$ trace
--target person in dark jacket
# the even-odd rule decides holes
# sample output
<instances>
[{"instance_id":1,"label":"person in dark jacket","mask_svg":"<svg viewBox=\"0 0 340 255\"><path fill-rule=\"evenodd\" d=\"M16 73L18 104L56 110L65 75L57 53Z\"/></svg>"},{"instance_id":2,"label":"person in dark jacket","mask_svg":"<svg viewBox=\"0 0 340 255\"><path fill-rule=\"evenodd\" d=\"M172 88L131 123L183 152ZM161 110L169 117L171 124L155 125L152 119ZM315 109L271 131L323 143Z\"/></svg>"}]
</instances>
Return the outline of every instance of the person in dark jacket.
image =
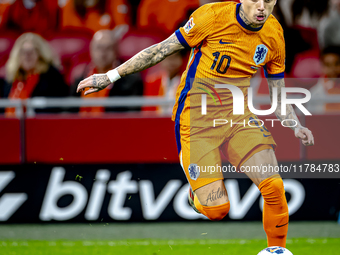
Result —
<instances>
[{"instance_id":1,"label":"person in dark jacket","mask_svg":"<svg viewBox=\"0 0 340 255\"><path fill-rule=\"evenodd\" d=\"M71 96L86 98L94 98L129 96L143 96L143 82L139 74L134 74L118 81L99 93L89 95L85 96L84 93L76 93L76 89L79 82L83 79L93 74L100 73L104 73L119 65L116 49L117 45L117 41L112 31L108 30L98 30L93 37L91 41L90 48L91 62L85 69L82 76L77 79L71 88ZM99 114L105 111L136 111L140 110L140 107L113 107L109 108L99 107L81 107L79 110L81 114Z\"/></svg>"},{"instance_id":2,"label":"person in dark jacket","mask_svg":"<svg viewBox=\"0 0 340 255\"><path fill-rule=\"evenodd\" d=\"M7 84L4 89L4 97L12 99L25 99L35 97L63 97L68 95L69 91L69 87L64 81L63 77L57 68L58 64L57 59L53 57L52 52L47 41L37 34L31 33L23 33L16 41L10 54L9 59L6 64L6 82ZM8 117L14 114L14 108L7 108L5 112ZM55 110L50 109L46 112L50 111L54 112Z\"/></svg>"}]
</instances>

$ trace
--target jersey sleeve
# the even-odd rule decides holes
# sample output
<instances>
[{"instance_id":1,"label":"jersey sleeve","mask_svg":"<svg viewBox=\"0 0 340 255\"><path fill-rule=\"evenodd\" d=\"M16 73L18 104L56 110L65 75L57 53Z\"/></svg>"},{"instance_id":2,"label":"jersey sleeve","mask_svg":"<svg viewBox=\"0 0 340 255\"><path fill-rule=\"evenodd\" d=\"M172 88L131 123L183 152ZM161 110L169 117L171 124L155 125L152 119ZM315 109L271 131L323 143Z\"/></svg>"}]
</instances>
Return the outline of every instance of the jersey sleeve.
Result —
<instances>
[{"instance_id":1,"label":"jersey sleeve","mask_svg":"<svg viewBox=\"0 0 340 255\"><path fill-rule=\"evenodd\" d=\"M190 17L188 21L185 26L178 29L175 33L178 39L183 46L193 48L200 44L210 33L213 29L214 24L215 20L215 16L214 12L211 7L210 4L206 4L196 10Z\"/></svg>"},{"instance_id":2,"label":"jersey sleeve","mask_svg":"<svg viewBox=\"0 0 340 255\"><path fill-rule=\"evenodd\" d=\"M283 31L281 30L278 36L278 40L275 42L277 43L275 46L277 50L276 51L272 59L267 63L266 64L264 69L266 78L277 79L285 78L284 77L286 52L285 49L285 42L283 34Z\"/></svg>"}]
</instances>

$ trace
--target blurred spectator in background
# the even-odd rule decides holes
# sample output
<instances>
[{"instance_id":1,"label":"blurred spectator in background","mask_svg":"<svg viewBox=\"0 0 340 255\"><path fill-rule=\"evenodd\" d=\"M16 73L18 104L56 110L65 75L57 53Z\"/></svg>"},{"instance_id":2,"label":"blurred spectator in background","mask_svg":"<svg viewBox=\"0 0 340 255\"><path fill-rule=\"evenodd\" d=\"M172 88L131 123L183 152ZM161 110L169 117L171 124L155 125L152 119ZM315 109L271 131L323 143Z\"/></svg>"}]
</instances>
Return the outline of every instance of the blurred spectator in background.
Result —
<instances>
[{"instance_id":1,"label":"blurred spectator in background","mask_svg":"<svg viewBox=\"0 0 340 255\"><path fill-rule=\"evenodd\" d=\"M137 25L138 28L148 29L162 34L166 37L173 33L179 27L182 22L187 20L193 11L197 9L200 5L199 0L182 0L178 1L164 0L141 0L138 8Z\"/></svg>"},{"instance_id":2,"label":"blurred spectator in background","mask_svg":"<svg viewBox=\"0 0 340 255\"><path fill-rule=\"evenodd\" d=\"M180 81L183 69L183 58L186 54L186 51L183 50L172 55L168 57L161 62L161 70L155 73L151 74L147 76L144 88L144 96L161 96L166 98L175 100L177 88L180 83ZM171 113L172 109L172 105L169 109L165 108L157 107L143 107L143 111L154 111L156 110L161 113Z\"/></svg>"},{"instance_id":3,"label":"blurred spectator in background","mask_svg":"<svg viewBox=\"0 0 340 255\"><path fill-rule=\"evenodd\" d=\"M39 35L32 33L23 33L16 41L11 51L9 59L6 64L6 76L7 86L5 87L4 96L13 99L25 99L33 97L62 97L68 95L69 88L64 81L63 77L57 69L58 65L57 59L52 57L53 55L48 43ZM6 114L10 115L14 114L14 108L6 108Z\"/></svg>"},{"instance_id":4,"label":"blurred spectator in background","mask_svg":"<svg viewBox=\"0 0 340 255\"><path fill-rule=\"evenodd\" d=\"M325 26L324 30L320 31L322 38L322 42L325 48L331 45L336 45L340 46L340 0L331 0L331 8L329 17L327 18L325 22Z\"/></svg>"},{"instance_id":5,"label":"blurred spectator in background","mask_svg":"<svg viewBox=\"0 0 340 255\"><path fill-rule=\"evenodd\" d=\"M84 96L84 90L81 94L76 92L77 84L83 79L95 73L105 73L110 70L116 68L119 64L116 51L117 45L117 39L112 31L108 30L100 30L94 34L93 38L90 44L91 63L85 68L83 75L76 80L71 89L71 95L84 97L84 98L125 96L143 96L143 83L139 73L124 77L105 89L95 93ZM79 111L83 114L99 114L105 111L104 107L82 107ZM140 108L131 107L129 108L111 108L105 110L109 111L117 111L140 110Z\"/></svg>"},{"instance_id":6,"label":"blurred spectator in background","mask_svg":"<svg viewBox=\"0 0 340 255\"><path fill-rule=\"evenodd\" d=\"M4 14L7 14L7 10L13 1L11 0L2 0L4 1L0 1L0 28L3 28L4 24Z\"/></svg>"},{"instance_id":7,"label":"blurred spectator in background","mask_svg":"<svg viewBox=\"0 0 340 255\"><path fill-rule=\"evenodd\" d=\"M12 4L8 4L9 1L5 1L5 3L1 4L0 16L3 11L2 17L0 23L0 28L4 30L15 30L20 33L27 32L32 32L37 33L47 38L52 35L57 30L58 26L58 15L59 9L58 4L58 0L15 0Z\"/></svg>"},{"instance_id":8,"label":"blurred spectator in background","mask_svg":"<svg viewBox=\"0 0 340 255\"><path fill-rule=\"evenodd\" d=\"M112 29L119 25L130 25L129 10L128 0L113 0L115 1L107 0L61 0L62 4L61 5L61 29L74 28L78 29L81 28L92 31L94 33L99 30L104 29Z\"/></svg>"},{"instance_id":9,"label":"blurred spectator in background","mask_svg":"<svg viewBox=\"0 0 340 255\"><path fill-rule=\"evenodd\" d=\"M323 50L321 55L322 69L324 77L320 78L318 83L310 89L312 95L312 99L314 97L331 95L335 94L340 95L340 46L329 46ZM316 113L332 112L336 111L340 112L340 103L325 103L321 101L311 101L308 105L308 109L313 112Z\"/></svg>"},{"instance_id":10,"label":"blurred spectator in background","mask_svg":"<svg viewBox=\"0 0 340 255\"><path fill-rule=\"evenodd\" d=\"M280 23L283 29L285 38L286 46L286 73L290 73L294 62L295 57L297 54L307 50L311 49L312 47L309 42L305 41L303 37L302 37L298 28L295 28L288 26L287 22L280 4L277 4L273 10L273 14L275 17Z\"/></svg>"},{"instance_id":11,"label":"blurred spectator in background","mask_svg":"<svg viewBox=\"0 0 340 255\"><path fill-rule=\"evenodd\" d=\"M294 0L293 5L292 3L291 9L293 16L293 24L295 25L299 25L303 27L318 28L320 21L327 13L329 9L329 0Z\"/></svg>"},{"instance_id":12,"label":"blurred spectator in background","mask_svg":"<svg viewBox=\"0 0 340 255\"><path fill-rule=\"evenodd\" d=\"M0 77L0 98L3 98L4 96L4 91L6 83L4 78Z\"/></svg>"},{"instance_id":13,"label":"blurred spectator in background","mask_svg":"<svg viewBox=\"0 0 340 255\"><path fill-rule=\"evenodd\" d=\"M318 34L318 30L321 29L323 22L328 12L329 4L328 5L329 0L322 1L316 0L287 0L283 1L279 1L274 10L273 14L278 20L283 27L286 44L286 77L297 79L286 79L286 86L301 86L301 85L307 89L314 85L320 75L320 63L319 59L320 51Z\"/></svg>"},{"instance_id":14,"label":"blurred spectator in background","mask_svg":"<svg viewBox=\"0 0 340 255\"><path fill-rule=\"evenodd\" d=\"M169 36L182 25L186 23L191 14L199 7L205 4L215 2L220 2L220 0L141 0L137 12L137 27L147 30L153 30L153 31L163 35L164 38ZM228 1L239 2L238 0L230 0Z\"/></svg>"}]
</instances>

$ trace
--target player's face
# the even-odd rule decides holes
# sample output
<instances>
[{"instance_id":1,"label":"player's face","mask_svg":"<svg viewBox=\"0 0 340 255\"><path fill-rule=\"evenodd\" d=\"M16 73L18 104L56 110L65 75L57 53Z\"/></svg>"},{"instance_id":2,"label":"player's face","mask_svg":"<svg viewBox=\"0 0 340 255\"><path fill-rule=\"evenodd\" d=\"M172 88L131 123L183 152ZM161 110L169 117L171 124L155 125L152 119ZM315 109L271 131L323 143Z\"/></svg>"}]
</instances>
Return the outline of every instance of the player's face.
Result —
<instances>
[{"instance_id":1,"label":"player's face","mask_svg":"<svg viewBox=\"0 0 340 255\"><path fill-rule=\"evenodd\" d=\"M248 20L250 21L251 25L257 27L263 25L271 14L276 3L276 0L240 0L240 1L243 5L244 12Z\"/></svg>"}]
</instances>

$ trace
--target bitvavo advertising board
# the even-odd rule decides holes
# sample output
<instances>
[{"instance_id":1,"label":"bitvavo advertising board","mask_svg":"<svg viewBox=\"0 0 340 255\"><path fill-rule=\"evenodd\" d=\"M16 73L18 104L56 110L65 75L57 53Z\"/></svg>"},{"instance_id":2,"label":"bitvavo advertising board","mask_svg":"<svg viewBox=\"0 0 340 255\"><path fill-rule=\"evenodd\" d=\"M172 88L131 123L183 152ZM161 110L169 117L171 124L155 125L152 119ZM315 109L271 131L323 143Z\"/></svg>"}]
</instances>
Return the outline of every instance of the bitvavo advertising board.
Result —
<instances>
[{"instance_id":1,"label":"bitvavo advertising board","mask_svg":"<svg viewBox=\"0 0 340 255\"><path fill-rule=\"evenodd\" d=\"M66 165L62 166L40 165L1 166L0 175L0 222L5 223L53 222L132 221L173 221L206 220L204 216L196 213L189 205L187 201L188 184L179 165L175 164L125 164L123 165ZM290 220L337 220L340 204L340 187L338 179L289 179L284 180L290 215ZM245 178L225 179L231 205L230 212L224 221L237 220L261 220L263 199L257 187L249 180ZM318 201L318 211L315 210L315 201ZM245 174L235 173L241 176Z\"/></svg>"}]
</instances>

